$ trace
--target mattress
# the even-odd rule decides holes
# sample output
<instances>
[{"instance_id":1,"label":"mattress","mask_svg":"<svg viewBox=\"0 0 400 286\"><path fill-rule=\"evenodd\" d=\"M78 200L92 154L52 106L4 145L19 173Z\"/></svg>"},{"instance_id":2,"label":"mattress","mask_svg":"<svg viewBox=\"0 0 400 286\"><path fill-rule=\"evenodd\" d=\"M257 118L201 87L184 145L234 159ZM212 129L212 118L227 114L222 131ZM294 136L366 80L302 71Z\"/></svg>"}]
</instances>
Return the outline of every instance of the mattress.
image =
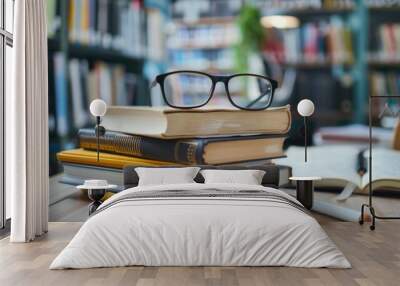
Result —
<instances>
[{"instance_id":1,"label":"mattress","mask_svg":"<svg viewBox=\"0 0 400 286\"><path fill-rule=\"evenodd\" d=\"M148 266L277 266L351 268L350 264L343 254L330 239L318 223L298 201L280 190L261 186L233 184L200 184L194 183L172 185L136 187L122 191L105 202L98 209L83 225L75 236L50 265L50 269L109 267L141 265Z\"/></svg>"}]
</instances>

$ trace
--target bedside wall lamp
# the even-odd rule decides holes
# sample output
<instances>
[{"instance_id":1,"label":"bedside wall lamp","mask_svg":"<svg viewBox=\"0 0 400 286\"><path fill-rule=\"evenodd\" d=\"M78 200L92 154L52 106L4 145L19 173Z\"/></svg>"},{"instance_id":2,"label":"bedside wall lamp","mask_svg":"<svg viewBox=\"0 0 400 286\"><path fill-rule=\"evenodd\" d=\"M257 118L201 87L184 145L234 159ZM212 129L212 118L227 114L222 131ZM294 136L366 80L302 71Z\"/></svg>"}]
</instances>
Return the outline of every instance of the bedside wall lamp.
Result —
<instances>
[{"instance_id":1,"label":"bedside wall lamp","mask_svg":"<svg viewBox=\"0 0 400 286\"><path fill-rule=\"evenodd\" d=\"M102 118L105 114L107 110L107 105L103 100L99 99L96 99L91 102L90 107L90 113L94 116L96 117L96 125L95 130L97 141L97 162L99 162L99 143L100 136L104 136L105 132L105 128L104 127L100 125L101 121L101 116Z\"/></svg>"},{"instance_id":2,"label":"bedside wall lamp","mask_svg":"<svg viewBox=\"0 0 400 286\"><path fill-rule=\"evenodd\" d=\"M298 113L302 116L304 120L305 140L305 162L307 162L307 117L310 117L314 112L315 108L314 104L311 100L307 99L303 99L298 103L297 108Z\"/></svg>"}]
</instances>

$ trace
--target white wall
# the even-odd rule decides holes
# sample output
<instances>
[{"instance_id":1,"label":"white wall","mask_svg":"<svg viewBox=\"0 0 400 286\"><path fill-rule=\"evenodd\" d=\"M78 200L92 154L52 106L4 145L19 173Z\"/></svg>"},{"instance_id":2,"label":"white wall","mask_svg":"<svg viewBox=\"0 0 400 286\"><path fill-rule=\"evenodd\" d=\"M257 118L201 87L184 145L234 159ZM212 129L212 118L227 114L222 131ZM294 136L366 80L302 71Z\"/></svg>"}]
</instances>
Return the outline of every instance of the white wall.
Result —
<instances>
[{"instance_id":1,"label":"white wall","mask_svg":"<svg viewBox=\"0 0 400 286\"><path fill-rule=\"evenodd\" d=\"M9 111L8 104L9 100L8 100L11 94L11 90L12 86L11 81L11 77L13 65L12 48L8 46L6 46L6 59L5 64L6 62L5 75L5 110L6 114L8 109ZM5 186L6 205L5 203L6 211L6 219L10 218L11 216L10 205L11 207L11 199L10 188L7 187L7 161L5 164L5 179L6 183ZM7 136L7 121L5 129L6 132L5 136ZM8 156L5 156L5 160L6 158ZM7 152L6 149L5 152Z\"/></svg>"},{"instance_id":2,"label":"white wall","mask_svg":"<svg viewBox=\"0 0 400 286\"><path fill-rule=\"evenodd\" d=\"M11 94L11 88L12 86L11 81L11 77L13 65L13 61L12 48L6 45L5 62L6 66L5 71L5 114L9 110L7 100ZM14 10L14 5L13 0L5 0L5 28L7 32L13 33L13 24L14 16L13 18ZM6 212L6 219L11 217L10 205L11 207L11 199L10 188L7 188L7 161L5 164L5 189L6 203L5 205L6 209L5 214ZM5 133L7 131L7 126L6 127ZM6 160L7 155L4 159ZM7 133L4 135L7 136Z\"/></svg>"}]
</instances>

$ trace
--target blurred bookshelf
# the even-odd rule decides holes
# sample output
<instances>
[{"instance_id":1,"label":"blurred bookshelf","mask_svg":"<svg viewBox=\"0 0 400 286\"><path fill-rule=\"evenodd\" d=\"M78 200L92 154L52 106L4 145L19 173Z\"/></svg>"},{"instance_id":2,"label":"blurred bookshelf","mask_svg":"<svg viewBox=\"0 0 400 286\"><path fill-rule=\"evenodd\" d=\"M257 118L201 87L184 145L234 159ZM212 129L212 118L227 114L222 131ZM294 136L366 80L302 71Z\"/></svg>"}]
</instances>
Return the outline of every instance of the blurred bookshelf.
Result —
<instances>
[{"instance_id":1,"label":"blurred bookshelf","mask_svg":"<svg viewBox=\"0 0 400 286\"><path fill-rule=\"evenodd\" d=\"M276 8L268 9L265 15L273 15L277 14L284 15L288 15L308 17L323 16L329 16L339 14L348 14L354 12L354 5L346 5L334 7L324 7L324 5L319 5L315 7L311 7L307 8L309 6L305 5L304 7L292 8Z\"/></svg>"},{"instance_id":2,"label":"blurred bookshelf","mask_svg":"<svg viewBox=\"0 0 400 286\"><path fill-rule=\"evenodd\" d=\"M400 108L398 101L394 99L400 95L400 71L399 73L400 64L400 4L393 1L367 1L368 11L368 24L369 29L368 34L368 52L367 69L369 95L375 97L381 97L385 100L374 101L373 118L373 122L377 125L387 128L394 128L398 116L387 111Z\"/></svg>"},{"instance_id":3,"label":"blurred bookshelf","mask_svg":"<svg viewBox=\"0 0 400 286\"><path fill-rule=\"evenodd\" d=\"M268 65L269 54L274 54L280 69L287 70L295 70L296 78L292 94L288 102L295 106L301 98L311 98L316 103L317 111L313 119L314 127L367 122L368 102L368 95L378 88L380 94L397 94L400 89L400 79L397 70L400 65L400 7L395 1L375 0L316 0L304 1L266 0L260 1L255 0L246 2L258 7L264 17L276 15L293 16L299 20L299 27L287 29L272 28L267 31L267 39L263 52L264 65ZM235 16L239 13L234 9L244 3L235 6L232 1L222 1L217 1L223 12L219 16L217 10L211 11L201 10L197 19L188 20L178 15L174 20L174 29L167 45L170 62L174 68L198 67L203 71L215 73L229 73L235 70L233 61L232 48L238 37ZM214 2L210 1L209 9ZM202 37L209 40L203 42ZM223 36L208 36L218 34Z\"/></svg>"},{"instance_id":4,"label":"blurred bookshelf","mask_svg":"<svg viewBox=\"0 0 400 286\"><path fill-rule=\"evenodd\" d=\"M87 113L89 101L97 96L105 99L109 104L140 105L159 105L163 104L157 89L149 90L147 80L162 70L193 69L216 74L229 74L236 71L234 48L240 36L236 18L244 1L238 0L193 1L185 4L189 16L198 13L197 17L185 17L182 6L177 13L173 7L184 1L140 0L48 0L49 38L48 42L49 60L49 72L50 154L53 173L58 171L54 154L59 150L75 146L76 131L81 127L92 126L92 117ZM291 103L294 107L302 97L312 99L317 107L312 124L316 127L354 123L366 123L368 108L368 95L388 96L400 93L400 5L394 5L395 1L375 0L250 0L245 2L258 7L264 16L281 15L293 16L299 20L299 27L288 29L269 29L262 55L267 74L272 76L268 54L275 54L276 62L283 71L294 70L297 76L289 100L277 104ZM80 116L74 116L76 110L81 110ZM86 99L78 101L79 94ZM296 112L292 113L296 123ZM275 78L282 82L284 78Z\"/></svg>"},{"instance_id":5,"label":"blurred bookshelf","mask_svg":"<svg viewBox=\"0 0 400 286\"><path fill-rule=\"evenodd\" d=\"M76 147L77 129L93 126L94 121L89 112L89 103L96 98L101 98L111 105L151 105L148 82L143 70L146 64L151 61L165 62L164 48L163 35L163 27L168 18L167 7L169 1L111 0L47 0L48 39L49 81L49 139L50 175L60 172L60 167L56 159L56 153L62 150ZM147 32L151 28L151 36Z\"/></svg>"},{"instance_id":6,"label":"blurred bookshelf","mask_svg":"<svg viewBox=\"0 0 400 286\"><path fill-rule=\"evenodd\" d=\"M328 0L326 1L258 1L263 3L259 5L265 15L287 15L294 16L300 20L300 26L295 29L282 30L278 39L282 46L281 67L296 69L299 74L295 89L294 103L298 101L299 97L313 97L317 107L324 109L324 103L329 103L325 110L332 110L336 105L336 111L316 114L317 125L334 125L346 123L365 123L367 118L368 95L372 93L381 95L398 94L400 87L400 76L396 71L400 66L400 6L393 1ZM316 82L322 80L322 73L338 82L333 85L327 82L326 89ZM308 85L309 93L302 91L301 85ZM333 47L331 43L342 43L342 47ZM311 91L319 85L319 92ZM335 60L334 51L339 52ZM306 83L301 83L302 77Z\"/></svg>"},{"instance_id":7,"label":"blurred bookshelf","mask_svg":"<svg viewBox=\"0 0 400 286\"><path fill-rule=\"evenodd\" d=\"M205 17L192 21L186 21L182 19L175 19L172 23L170 32L167 41L167 46L170 63L173 69L189 69L194 66L201 71L215 73L231 73L234 69L234 62L233 47L236 43L239 35L235 22L235 18L230 16L222 17Z\"/></svg>"}]
</instances>

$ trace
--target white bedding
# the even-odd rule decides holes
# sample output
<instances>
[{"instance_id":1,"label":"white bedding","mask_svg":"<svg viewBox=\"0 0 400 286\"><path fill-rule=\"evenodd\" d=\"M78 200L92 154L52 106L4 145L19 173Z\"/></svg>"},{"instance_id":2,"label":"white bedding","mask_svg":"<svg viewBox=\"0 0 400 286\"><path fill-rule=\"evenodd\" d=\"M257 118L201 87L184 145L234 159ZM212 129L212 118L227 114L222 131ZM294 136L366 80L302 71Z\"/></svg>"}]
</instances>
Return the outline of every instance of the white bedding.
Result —
<instances>
[{"instance_id":1,"label":"white bedding","mask_svg":"<svg viewBox=\"0 0 400 286\"><path fill-rule=\"evenodd\" d=\"M180 185L145 186L128 189L114 196L101 205L98 213L88 219L68 245L51 264L50 269L106 267L134 265L157 266L203 266L207 265L222 266L280 266L350 268L350 264L313 217L291 205L277 201L258 198L232 197L207 197L157 198L133 200L119 200L137 192L179 190L196 190L205 192L209 189L224 191L261 190L299 204L296 200L283 192L272 188L250 185L228 184L178 184Z\"/></svg>"}]
</instances>

